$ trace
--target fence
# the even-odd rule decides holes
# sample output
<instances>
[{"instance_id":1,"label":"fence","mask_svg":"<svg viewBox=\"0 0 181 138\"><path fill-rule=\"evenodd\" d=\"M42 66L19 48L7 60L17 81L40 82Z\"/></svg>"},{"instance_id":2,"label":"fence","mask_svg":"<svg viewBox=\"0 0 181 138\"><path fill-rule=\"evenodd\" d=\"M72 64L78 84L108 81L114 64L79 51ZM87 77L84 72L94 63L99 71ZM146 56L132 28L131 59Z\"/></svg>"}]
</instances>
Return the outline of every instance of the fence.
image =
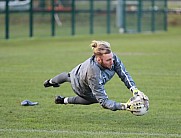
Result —
<instances>
[{"instance_id":1,"label":"fence","mask_svg":"<svg viewBox=\"0 0 181 138\"><path fill-rule=\"evenodd\" d=\"M118 22L120 29L121 32L128 32L126 33L139 32L151 31L153 32L159 30L167 30L167 0L118 0L118 5L117 9L119 9L118 18L119 19Z\"/></svg>"},{"instance_id":2,"label":"fence","mask_svg":"<svg viewBox=\"0 0 181 138\"><path fill-rule=\"evenodd\" d=\"M132 33L148 31L167 30L167 0L45 0L21 0L22 3L18 5L13 5L13 1L8 0L4 1L4 8L3 8L2 0L0 2L0 38L10 39L10 37L14 38L18 37L49 36L64 36L77 35L94 34L127 33Z\"/></svg>"}]
</instances>

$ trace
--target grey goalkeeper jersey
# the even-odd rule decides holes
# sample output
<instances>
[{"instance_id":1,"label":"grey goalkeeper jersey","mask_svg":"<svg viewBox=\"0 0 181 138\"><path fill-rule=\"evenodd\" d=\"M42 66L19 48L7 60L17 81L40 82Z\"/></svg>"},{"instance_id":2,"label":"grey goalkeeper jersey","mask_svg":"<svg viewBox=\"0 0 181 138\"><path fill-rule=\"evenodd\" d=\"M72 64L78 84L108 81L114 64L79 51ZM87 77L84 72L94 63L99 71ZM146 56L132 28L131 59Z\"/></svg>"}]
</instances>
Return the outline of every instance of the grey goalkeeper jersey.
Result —
<instances>
[{"instance_id":1,"label":"grey goalkeeper jersey","mask_svg":"<svg viewBox=\"0 0 181 138\"><path fill-rule=\"evenodd\" d=\"M135 85L134 81L126 70L123 64L119 58L118 59L117 55L113 54L113 65L111 69L107 69L102 67L101 65L96 62L95 56L93 56L77 66L70 72L71 83L73 91L76 93L80 96L86 99L96 99L100 103L102 107L115 111L116 110L121 110L121 104L116 102L109 99L106 93L104 85L113 77L116 72L119 77L124 83L128 89Z\"/></svg>"}]
</instances>

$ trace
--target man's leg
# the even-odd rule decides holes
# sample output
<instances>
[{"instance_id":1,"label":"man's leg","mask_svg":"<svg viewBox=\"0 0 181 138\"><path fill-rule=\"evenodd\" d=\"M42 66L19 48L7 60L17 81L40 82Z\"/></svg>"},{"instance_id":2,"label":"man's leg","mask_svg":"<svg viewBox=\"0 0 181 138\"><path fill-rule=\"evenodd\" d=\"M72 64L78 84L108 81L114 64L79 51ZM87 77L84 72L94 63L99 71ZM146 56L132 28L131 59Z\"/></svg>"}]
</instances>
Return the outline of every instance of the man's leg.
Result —
<instances>
[{"instance_id":1,"label":"man's leg","mask_svg":"<svg viewBox=\"0 0 181 138\"><path fill-rule=\"evenodd\" d=\"M45 81L44 84L45 87L51 87L49 86L58 87L61 86L58 84L61 84L65 82L70 82L70 74L65 72L62 73L56 76L51 79Z\"/></svg>"},{"instance_id":2,"label":"man's leg","mask_svg":"<svg viewBox=\"0 0 181 138\"><path fill-rule=\"evenodd\" d=\"M58 95L55 99L55 103L58 104L77 104L90 105L88 104L98 103L98 101L94 98L83 98L79 96L69 97L63 98L65 97L59 96ZM66 82L71 82L70 78L70 74L65 72L62 73L49 80L48 83L53 84L58 84L58 85L63 83Z\"/></svg>"},{"instance_id":3,"label":"man's leg","mask_svg":"<svg viewBox=\"0 0 181 138\"><path fill-rule=\"evenodd\" d=\"M99 102L95 99L86 99L79 96L69 97L63 98L65 97L57 96L55 99L55 103L58 104L78 104L87 105L97 103Z\"/></svg>"},{"instance_id":4,"label":"man's leg","mask_svg":"<svg viewBox=\"0 0 181 138\"><path fill-rule=\"evenodd\" d=\"M56 83L61 84L65 82L70 82L70 74L66 72L64 72L56 76L50 80L52 83Z\"/></svg>"},{"instance_id":5,"label":"man's leg","mask_svg":"<svg viewBox=\"0 0 181 138\"><path fill-rule=\"evenodd\" d=\"M68 104L80 104L87 105L97 103L99 102L95 99L86 99L79 96L75 96L73 97L67 97ZM65 100L64 99L64 101L65 101Z\"/></svg>"}]
</instances>

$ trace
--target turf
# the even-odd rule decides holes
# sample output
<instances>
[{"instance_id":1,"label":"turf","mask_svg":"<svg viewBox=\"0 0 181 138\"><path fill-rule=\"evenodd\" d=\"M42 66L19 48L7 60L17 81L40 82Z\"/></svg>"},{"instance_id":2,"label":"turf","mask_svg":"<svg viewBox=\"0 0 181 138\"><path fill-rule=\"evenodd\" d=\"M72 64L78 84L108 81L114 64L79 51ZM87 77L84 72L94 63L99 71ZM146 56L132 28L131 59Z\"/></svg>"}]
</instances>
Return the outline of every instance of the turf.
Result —
<instances>
[{"instance_id":1,"label":"turf","mask_svg":"<svg viewBox=\"0 0 181 138\"><path fill-rule=\"evenodd\" d=\"M96 137L104 138L117 137L133 138L142 137L181 137L181 94L180 96L181 72L180 70L181 66L181 46L181 27L168 29L168 32L163 32L143 34L115 35L100 35L65 37L21 39L0 40L0 130L0 137L12 137L16 138L31 137L67 137L71 138ZM150 99L150 107L149 111L146 115L139 117L135 116L128 112L124 111L117 111L115 112L101 108L99 104L85 106L81 105L54 105L54 99L55 95L72 96L76 95L72 91L69 84L66 83L59 88L44 88L43 85L44 80L48 79L64 71L69 71L78 64L91 56L92 52L89 46L90 42L95 39L109 41L112 46L112 50L120 57L136 83L138 88L143 91ZM131 93L126 88L116 75L111 81L107 83L106 88L109 98L118 102L125 102L131 97ZM30 107L24 107L20 105L20 102L26 99L39 102L39 105Z\"/></svg>"}]
</instances>

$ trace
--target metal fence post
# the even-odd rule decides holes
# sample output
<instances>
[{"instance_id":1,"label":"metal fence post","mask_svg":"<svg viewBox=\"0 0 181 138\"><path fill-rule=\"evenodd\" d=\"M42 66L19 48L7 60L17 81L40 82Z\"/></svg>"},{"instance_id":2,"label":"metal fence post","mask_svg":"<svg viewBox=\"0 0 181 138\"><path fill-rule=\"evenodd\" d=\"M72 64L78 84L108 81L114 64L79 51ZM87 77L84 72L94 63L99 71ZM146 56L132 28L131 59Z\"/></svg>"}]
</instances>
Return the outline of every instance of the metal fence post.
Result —
<instances>
[{"instance_id":1,"label":"metal fence post","mask_svg":"<svg viewBox=\"0 0 181 138\"><path fill-rule=\"evenodd\" d=\"M5 14L5 39L9 39L9 0L6 0L6 4L5 7L6 5L5 9L6 7Z\"/></svg>"},{"instance_id":2,"label":"metal fence post","mask_svg":"<svg viewBox=\"0 0 181 138\"><path fill-rule=\"evenodd\" d=\"M164 3L164 30L167 31L167 11L168 5L167 4L167 0L165 0Z\"/></svg>"},{"instance_id":3,"label":"metal fence post","mask_svg":"<svg viewBox=\"0 0 181 138\"><path fill-rule=\"evenodd\" d=\"M110 10L110 0L107 0L107 33L110 34L110 15L111 17Z\"/></svg>"},{"instance_id":4,"label":"metal fence post","mask_svg":"<svg viewBox=\"0 0 181 138\"><path fill-rule=\"evenodd\" d=\"M72 16L71 20L72 28L72 33L71 31L72 35L75 35L75 0L72 0L72 6L71 4L72 9L71 16Z\"/></svg>"},{"instance_id":5,"label":"metal fence post","mask_svg":"<svg viewBox=\"0 0 181 138\"><path fill-rule=\"evenodd\" d=\"M140 32L141 32L142 23L141 25L142 19L142 0L138 0L138 5L137 18L137 31Z\"/></svg>"},{"instance_id":6,"label":"metal fence post","mask_svg":"<svg viewBox=\"0 0 181 138\"><path fill-rule=\"evenodd\" d=\"M54 0L52 0L51 3L51 35L54 36L55 36L55 18L54 20L55 11L54 6L55 8L55 4Z\"/></svg>"},{"instance_id":7,"label":"metal fence post","mask_svg":"<svg viewBox=\"0 0 181 138\"><path fill-rule=\"evenodd\" d=\"M90 0L90 34L93 34L94 32L94 27L93 29L94 25L93 27L94 17L94 5L93 0Z\"/></svg>"},{"instance_id":8,"label":"metal fence post","mask_svg":"<svg viewBox=\"0 0 181 138\"><path fill-rule=\"evenodd\" d=\"M151 31L154 32L155 30L155 11L156 13L155 8L155 0L152 0L152 5L151 18Z\"/></svg>"},{"instance_id":9,"label":"metal fence post","mask_svg":"<svg viewBox=\"0 0 181 138\"><path fill-rule=\"evenodd\" d=\"M127 32L126 19L126 0L122 0L122 4L123 12L123 30L124 28L123 32Z\"/></svg>"},{"instance_id":10,"label":"metal fence post","mask_svg":"<svg viewBox=\"0 0 181 138\"><path fill-rule=\"evenodd\" d=\"M125 15L125 9L124 5L125 7L124 1L126 0L117 0L116 13L117 23L117 27L119 27L119 31L120 33L124 33L125 31L125 18L126 20Z\"/></svg>"},{"instance_id":11,"label":"metal fence post","mask_svg":"<svg viewBox=\"0 0 181 138\"><path fill-rule=\"evenodd\" d=\"M29 36L32 37L33 35L33 0L31 0L30 3L29 16Z\"/></svg>"}]
</instances>

